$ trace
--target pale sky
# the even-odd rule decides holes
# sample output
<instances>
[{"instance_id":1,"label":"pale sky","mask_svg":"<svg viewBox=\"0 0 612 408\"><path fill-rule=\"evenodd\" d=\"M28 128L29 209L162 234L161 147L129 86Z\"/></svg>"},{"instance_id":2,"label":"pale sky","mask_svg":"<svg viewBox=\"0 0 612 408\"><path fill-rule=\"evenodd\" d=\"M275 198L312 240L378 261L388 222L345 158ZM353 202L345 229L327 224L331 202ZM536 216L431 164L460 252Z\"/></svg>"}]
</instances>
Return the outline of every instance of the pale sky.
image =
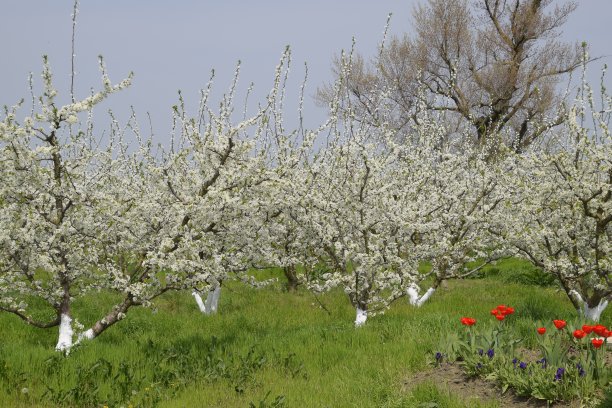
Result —
<instances>
[{"instance_id":1,"label":"pale sky","mask_svg":"<svg viewBox=\"0 0 612 408\"><path fill-rule=\"evenodd\" d=\"M306 95L311 96L319 85L331 80L331 59L334 54L350 47L352 37L356 38L358 50L367 55L372 55L381 39L388 13L393 12L391 33L410 32L411 12L417 0L189 0L81 0L77 28L76 51L76 97L86 97L91 87L101 88L96 56L103 55L112 80L117 83L133 70L136 76L131 88L113 96L97 111L98 123L107 124L106 110L111 108L124 118L129 106L133 104L144 126L147 111L151 113L157 142L166 142L171 120L171 106L177 102L177 90L181 89L191 110L197 107L198 91L207 83L212 67L216 70L215 88L217 96L226 91L238 60L242 61L241 90L245 90L254 81L258 96L265 95L271 86L275 67L286 45L292 48L292 80L286 93L294 97L288 100L288 121L293 120L306 60L310 69ZM69 96L72 0L0 0L0 36L2 43L0 66L0 105L10 105L30 96L26 80L31 71L40 86L41 55L48 54L56 80L56 86L64 97L59 103L68 102ZM579 0L579 7L565 26L564 39L589 42L592 56L609 55L592 66L590 78L596 82L603 63L612 64L612 0ZM315 127L325 115L324 109L315 107L311 97L306 107L306 125ZM30 108L27 104L21 115L26 116ZM607 78L607 87L612 90L612 80Z\"/></svg>"}]
</instances>

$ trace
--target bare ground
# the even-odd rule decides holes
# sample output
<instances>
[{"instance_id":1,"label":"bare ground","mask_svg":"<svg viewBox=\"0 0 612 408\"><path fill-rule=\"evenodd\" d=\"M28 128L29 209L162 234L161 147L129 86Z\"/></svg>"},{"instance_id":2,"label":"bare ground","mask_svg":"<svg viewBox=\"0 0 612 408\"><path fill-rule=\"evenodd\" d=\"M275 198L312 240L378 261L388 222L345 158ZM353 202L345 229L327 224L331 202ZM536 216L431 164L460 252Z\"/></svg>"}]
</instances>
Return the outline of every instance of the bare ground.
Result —
<instances>
[{"instance_id":1,"label":"bare ground","mask_svg":"<svg viewBox=\"0 0 612 408\"><path fill-rule=\"evenodd\" d=\"M418 385L425 383L432 383L442 389L446 389L454 395L458 395L467 404L478 402L488 402L497 401L501 407L520 408L547 407L546 402L533 399L529 399L516 396L510 390L502 395L499 389L492 383L479 378L467 378L458 365L449 363L444 363L439 366L422 372L414 373L403 380L401 389L405 392L409 392ZM569 403L555 403L553 407L567 407L576 408L580 407L580 403L577 401Z\"/></svg>"}]
</instances>

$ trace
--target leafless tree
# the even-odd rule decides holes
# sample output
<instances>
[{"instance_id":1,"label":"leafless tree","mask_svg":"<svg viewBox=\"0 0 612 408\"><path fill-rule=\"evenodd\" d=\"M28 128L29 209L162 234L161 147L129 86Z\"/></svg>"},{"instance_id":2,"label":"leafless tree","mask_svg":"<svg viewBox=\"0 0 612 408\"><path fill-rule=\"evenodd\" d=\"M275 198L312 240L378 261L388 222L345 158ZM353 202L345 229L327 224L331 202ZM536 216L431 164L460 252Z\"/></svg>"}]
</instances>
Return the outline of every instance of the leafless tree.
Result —
<instances>
[{"instance_id":1,"label":"leafless tree","mask_svg":"<svg viewBox=\"0 0 612 408\"><path fill-rule=\"evenodd\" d=\"M396 127L400 135L407 136L409 127L417 120L419 109L438 111L458 134L468 132L471 142L486 146L499 146L502 140L495 140L503 133L503 142L516 151L523 151L549 129L564 121L564 99L559 84L583 63L584 45L563 43L558 37L568 17L578 6L574 1L553 6L553 0L429 0L413 9L413 34L390 38L372 61L365 61L363 57L355 53L351 55L351 69L349 73L340 72L342 56L335 59L333 66L336 75L345 74L346 94L343 101L360 107L363 119L376 122L378 108L383 103L395 111ZM318 101L325 102L331 99L333 90L332 86L323 86L317 93ZM381 88L389 90L385 101L373 99Z\"/></svg>"}]
</instances>

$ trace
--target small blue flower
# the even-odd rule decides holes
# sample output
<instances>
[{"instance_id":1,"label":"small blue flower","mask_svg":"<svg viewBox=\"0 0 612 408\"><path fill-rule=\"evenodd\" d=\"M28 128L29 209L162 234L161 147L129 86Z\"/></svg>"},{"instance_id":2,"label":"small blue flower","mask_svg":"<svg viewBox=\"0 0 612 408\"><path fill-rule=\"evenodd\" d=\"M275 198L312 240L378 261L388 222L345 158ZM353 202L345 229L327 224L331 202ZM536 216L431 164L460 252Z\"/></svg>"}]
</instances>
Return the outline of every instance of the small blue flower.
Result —
<instances>
[{"instance_id":1,"label":"small blue flower","mask_svg":"<svg viewBox=\"0 0 612 408\"><path fill-rule=\"evenodd\" d=\"M516 359L515 357L512 361L514 368L516 368L518 361L517 357Z\"/></svg>"},{"instance_id":2,"label":"small blue flower","mask_svg":"<svg viewBox=\"0 0 612 408\"><path fill-rule=\"evenodd\" d=\"M558 368L554 378L554 381L560 381L564 375L565 369L561 367L562 368Z\"/></svg>"},{"instance_id":3,"label":"small blue flower","mask_svg":"<svg viewBox=\"0 0 612 408\"><path fill-rule=\"evenodd\" d=\"M435 358L437 361L441 360L443 356L442 353L438 352L436 352L435 357Z\"/></svg>"},{"instance_id":4,"label":"small blue flower","mask_svg":"<svg viewBox=\"0 0 612 408\"><path fill-rule=\"evenodd\" d=\"M577 369L580 377L584 377L586 374L586 373L583 367L580 363L577 363L576 366Z\"/></svg>"},{"instance_id":5,"label":"small blue flower","mask_svg":"<svg viewBox=\"0 0 612 408\"><path fill-rule=\"evenodd\" d=\"M482 368L482 364L480 363L478 363L475 368L477 369L475 370L480 370Z\"/></svg>"},{"instance_id":6,"label":"small blue flower","mask_svg":"<svg viewBox=\"0 0 612 408\"><path fill-rule=\"evenodd\" d=\"M484 351L483 349L478 349L478 353L481 357L483 355Z\"/></svg>"},{"instance_id":7,"label":"small blue flower","mask_svg":"<svg viewBox=\"0 0 612 408\"><path fill-rule=\"evenodd\" d=\"M547 367L547 362L546 358L542 358L541 360L537 360L536 363L541 364L541 368L544 369Z\"/></svg>"},{"instance_id":8,"label":"small blue flower","mask_svg":"<svg viewBox=\"0 0 612 408\"><path fill-rule=\"evenodd\" d=\"M519 368L524 370L525 368L526 370L527 364L527 363L521 361L519 365Z\"/></svg>"},{"instance_id":9,"label":"small blue flower","mask_svg":"<svg viewBox=\"0 0 612 408\"><path fill-rule=\"evenodd\" d=\"M487 352L487 356L491 359L492 359L495 353L493 349L489 349Z\"/></svg>"}]
</instances>

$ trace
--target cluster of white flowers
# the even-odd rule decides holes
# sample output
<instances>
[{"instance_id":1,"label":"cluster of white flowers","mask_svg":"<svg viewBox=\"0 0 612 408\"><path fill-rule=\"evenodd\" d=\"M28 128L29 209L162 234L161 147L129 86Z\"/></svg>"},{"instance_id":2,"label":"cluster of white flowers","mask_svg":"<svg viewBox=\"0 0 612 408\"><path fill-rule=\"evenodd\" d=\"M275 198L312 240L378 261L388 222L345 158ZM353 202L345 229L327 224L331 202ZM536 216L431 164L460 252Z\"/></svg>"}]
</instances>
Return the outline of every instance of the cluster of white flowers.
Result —
<instances>
[{"instance_id":1,"label":"cluster of white flowers","mask_svg":"<svg viewBox=\"0 0 612 408\"><path fill-rule=\"evenodd\" d=\"M255 286L263 284L248 274L250 267L282 266L290 278L317 292L341 286L356 310L356 325L364 324L368 316L385 310L395 300L406 296L413 305L421 306L445 279L465 277L490 261L519 252L543 269L556 275L578 309L596 320L611 297L609 277L612 195L611 139L606 120L610 108L596 115L596 139L578 121L581 111L567 123L567 145L555 152L491 158L484 152L442 143L449 133L436 116L421 111L409 142L398 142L386 101L387 90L379 89L376 121L362 121L350 106L337 107L346 90L340 75L327 121L316 130L285 131L282 116L286 77L290 60L288 50L277 67L274 87L255 113L235 122L233 104L238 74L217 112L210 109L205 89L196 118L187 117L182 98L175 108L175 137L166 151L143 138L133 116L123 129L113 119L108 147L100 148L89 121L93 107L111 94L129 85L129 79L112 86L102 66L104 90L57 109L51 73L46 61L43 73L44 97L38 98L39 112L19 123L16 119L17 105L6 112L0 126L0 308L37 327L60 327L58 350L69 351L74 341L94 338L125 316L133 306L150 306L159 295L172 290L191 290L200 309L208 314L216 311L222 282L233 278ZM74 299L100 289L122 294L122 300L84 330L74 325L72 309ZM33 319L26 299L41 298L56 315L49 322ZM89 112L85 130L77 130L81 111ZM418 270L426 261L432 265L427 273ZM199 295L204 289L210 292L205 303ZM423 282L433 283L420 295ZM350 55L343 69L350 70ZM128 148L127 138L137 141Z\"/></svg>"},{"instance_id":2,"label":"cluster of white flowers","mask_svg":"<svg viewBox=\"0 0 612 408\"><path fill-rule=\"evenodd\" d=\"M511 170L505 177L506 187L512 191L512 199L507 202L507 212L515 216L502 230L507 242L536 265L556 277L575 307L584 317L597 321L612 298L611 272L612 262L610 255L612 248L612 137L608 126L612 110L612 99L603 92L602 107L595 108L592 98L586 97L578 101L572 110L558 142L556 151L546 153L538 151L516 157ZM587 95L592 94L586 85Z\"/></svg>"}]
</instances>

